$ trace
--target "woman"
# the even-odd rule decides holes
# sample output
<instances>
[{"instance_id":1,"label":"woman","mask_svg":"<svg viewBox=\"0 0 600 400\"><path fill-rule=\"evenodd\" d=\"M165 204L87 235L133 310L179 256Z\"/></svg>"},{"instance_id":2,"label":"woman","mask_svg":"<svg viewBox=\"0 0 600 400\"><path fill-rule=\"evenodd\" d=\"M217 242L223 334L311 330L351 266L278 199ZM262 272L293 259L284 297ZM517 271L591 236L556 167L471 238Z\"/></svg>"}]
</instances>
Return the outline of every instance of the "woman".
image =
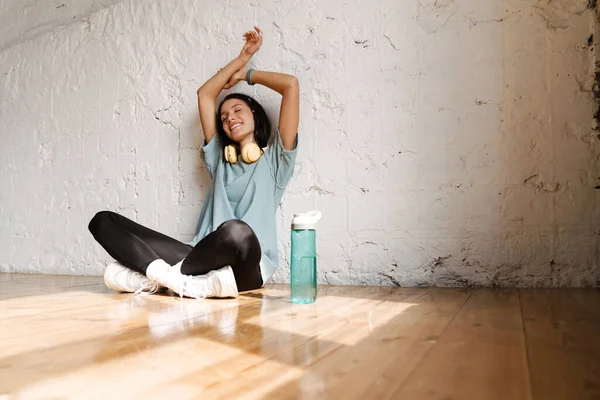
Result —
<instances>
[{"instance_id":1,"label":"woman","mask_svg":"<svg viewBox=\"0 0 600 400\"><path fill-rule=\"evenodd\" d=\"M98 212L90 222L89 229L93 236L117 262L107 266L104 277L107 286L118 291L135 292L155 292L164 287L173 290L181 296L200 298L215 297L236 297L238 292L260 288L274 273L278 263L275 214L285 188L293 172L297 150L297 132L299 121L299 84L296 77L282 73L248 70L245 66L262 45L263 32L256 26L256 30L244 33L245 43L239 55L200 87L197 92L200 118L205 139L202 145L202 155L212 181L201 212L196 236L190 243L184 243L142 226L118 214L108 211ZM241 94L228 94L217 108L216 100L221 90L231 88L244 79L251 85L261 84L282 94L278 128L272 144L267 147L271 125L263 108L251 97Z\"/></svg>"}]
</instances>

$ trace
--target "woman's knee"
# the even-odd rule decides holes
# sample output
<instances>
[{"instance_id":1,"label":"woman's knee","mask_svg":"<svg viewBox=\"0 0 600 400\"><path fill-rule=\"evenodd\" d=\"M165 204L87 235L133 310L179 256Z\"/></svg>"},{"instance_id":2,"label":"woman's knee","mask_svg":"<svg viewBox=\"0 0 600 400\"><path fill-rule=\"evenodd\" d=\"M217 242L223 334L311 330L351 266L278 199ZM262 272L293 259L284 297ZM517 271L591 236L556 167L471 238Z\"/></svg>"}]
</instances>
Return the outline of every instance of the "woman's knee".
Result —
<instances>
[{"instance_id":1,"label":"woman's knee","mask_svg":"<svg viewBox=\"0 0 600 400\"><path fill-rule=\"evenodd\" d=\"M217 230L222 232L228 236L234 238L242 240L249 238L256 237L255 233L251 227L245 222L241 220L235 219L230 220L226 221L219 226Z\"/></svg>"},{"instance_id":2,"label":"woman's knee","mask_svg":"<svg viewBox=\"0 0 600 400\"><path fill-rule=\"evenodd\" d=\"M113 219L115 213L111 211L101 211L96 213L94 217L89 221L88 227L89 231L94 235L99 231L101 227L105 222Z\"/></svg>"},{"instance_id":3,"label":"woman's knee","mask_svg":"<svg viewBox=\"0 0 600 400\"><path fill-rule=\"evenodd\" d=\"M253 229L245 222L240 220L233 219L225 222L218 227L219 232L223 241L227 242L232 247L236 249L240 255L245 255L245 257L254 256L253 258L260 257L261 251L260 243Z\"/></svg>"}]
</instances>

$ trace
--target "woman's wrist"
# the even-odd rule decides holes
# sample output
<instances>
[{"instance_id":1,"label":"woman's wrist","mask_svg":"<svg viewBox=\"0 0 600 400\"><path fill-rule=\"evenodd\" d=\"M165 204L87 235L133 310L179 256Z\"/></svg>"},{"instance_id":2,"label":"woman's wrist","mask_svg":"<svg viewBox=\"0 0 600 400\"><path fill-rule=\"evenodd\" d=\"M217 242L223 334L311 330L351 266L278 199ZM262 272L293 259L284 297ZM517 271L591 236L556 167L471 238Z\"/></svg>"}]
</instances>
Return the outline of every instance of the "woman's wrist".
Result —
<instances>
[{"instance_id":1,"label":"woman's wrist","mask_svg":"<svg viewBox=\"0 0 600 400\"><path fill-rule=\"evenodd\" d=\"M254 85L255 84L252 80L252 76L251 78L252 72L255 70L252 68L250 68L245 70L244 74L246 82L250 85Z\"/></svg>"},{"instance_id":2,"label":"woman's wrist","mask_svg":"<svg viewBox=\"0 0 600 400\"><path fill-rule=\"evenodd\" d=\"M240 53L237 58L241 61L245 62L244 63L244 65L249 62L252 57L252 56L246 54Z\"/></svg>"}]
</instances>

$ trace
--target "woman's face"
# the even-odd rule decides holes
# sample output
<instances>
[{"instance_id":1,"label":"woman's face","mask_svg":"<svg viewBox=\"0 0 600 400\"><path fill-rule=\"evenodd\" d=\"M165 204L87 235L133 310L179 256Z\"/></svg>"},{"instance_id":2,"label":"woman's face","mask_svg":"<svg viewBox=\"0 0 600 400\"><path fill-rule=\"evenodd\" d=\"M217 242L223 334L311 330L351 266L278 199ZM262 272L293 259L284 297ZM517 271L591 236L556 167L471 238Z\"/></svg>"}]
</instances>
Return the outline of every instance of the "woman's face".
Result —
<instances>
[{"instance_id":1,"label":"woman's face","mask_svg":"<svg viewBox=\"0 0 600 400\"><path fill-rule=\"evenodd\" d=\"M245 101L239 99L231 98L224 102L221 108L220 117L223 129L228 137L236 143L238 143L248 139L249 134L253 141L254 125L254 117L253 113Z\"/></svg>"}]
</instances>

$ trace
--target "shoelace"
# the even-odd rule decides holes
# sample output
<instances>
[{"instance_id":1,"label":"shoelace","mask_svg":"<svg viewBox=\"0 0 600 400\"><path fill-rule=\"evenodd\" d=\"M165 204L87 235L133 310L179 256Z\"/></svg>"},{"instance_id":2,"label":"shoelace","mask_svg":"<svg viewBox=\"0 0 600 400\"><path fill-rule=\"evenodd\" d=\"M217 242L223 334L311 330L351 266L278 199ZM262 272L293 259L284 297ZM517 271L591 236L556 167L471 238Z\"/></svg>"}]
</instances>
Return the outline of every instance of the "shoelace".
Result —
<instances>
[{"instance_id":1,"label":"shoelace","mask_svg":"<svg viewBox=\"0 0 600 400\"><path fill-rule=\"evenodd\" d=\"M180 299L183 299L183 292L186 286L186 282L185 279L181 279L181 287L179 289Z\"/></svg>"},{"instance_id":2,"label":"shoelace","mask_svg":"<svg viewBox=\"0 0 600 400\"><path fill-rule=\"evenodd\" d=\"M137 295L146 295L155 293L159 290L160 286L158 282L150 280L149 282L143 285L134 293ZM177 291L180 296L180 300L184 298L183 292L187 289L188 280L193 278L179 273L181 276L181 278L177 280L180 281L179 290ZM204 292L201 296L191 295L187 295L196 299L206 299L206 295ZM169 273L175 274L176 272L169 268ZM148 291L143 291L146 289L151 289ZM176 287L179 285L172 285ZM169 288L171 285L169 283Z\"/></svg>"},{"instance_id":3,"label":"shoelace","mask_svg":"<svg viewBox=\"0 0 600 400\"><path fill-rule=\"evenodd\" d=\"M158 282L151 280L150 280L146 283L142 284L140 288L137 289L134 293L134 295L139 295L143 296L153 294L157 292L160 288L160 284ZM144 290L149 289L148 292Z\"/></svg>"},{"instance_id":4,"label":"shoelace","mask_svg":"<svg viewBox=\"0 0 600 400\"><path fill-rule=\"evenodd\" d=\"M188 280L192 279L192 278L182 274L178 271L181 277L182 278L178 279L181 283L178 292L180 296L180 299L183 299L184 295L183 296L184 290L188 289L187 288ZM201 295L203 296L187 296L197 299L206 299L206 294ZM173 271L173 269L169 269L169 272L174 274L178 273Z\"/></svg>"}]
</instances>

